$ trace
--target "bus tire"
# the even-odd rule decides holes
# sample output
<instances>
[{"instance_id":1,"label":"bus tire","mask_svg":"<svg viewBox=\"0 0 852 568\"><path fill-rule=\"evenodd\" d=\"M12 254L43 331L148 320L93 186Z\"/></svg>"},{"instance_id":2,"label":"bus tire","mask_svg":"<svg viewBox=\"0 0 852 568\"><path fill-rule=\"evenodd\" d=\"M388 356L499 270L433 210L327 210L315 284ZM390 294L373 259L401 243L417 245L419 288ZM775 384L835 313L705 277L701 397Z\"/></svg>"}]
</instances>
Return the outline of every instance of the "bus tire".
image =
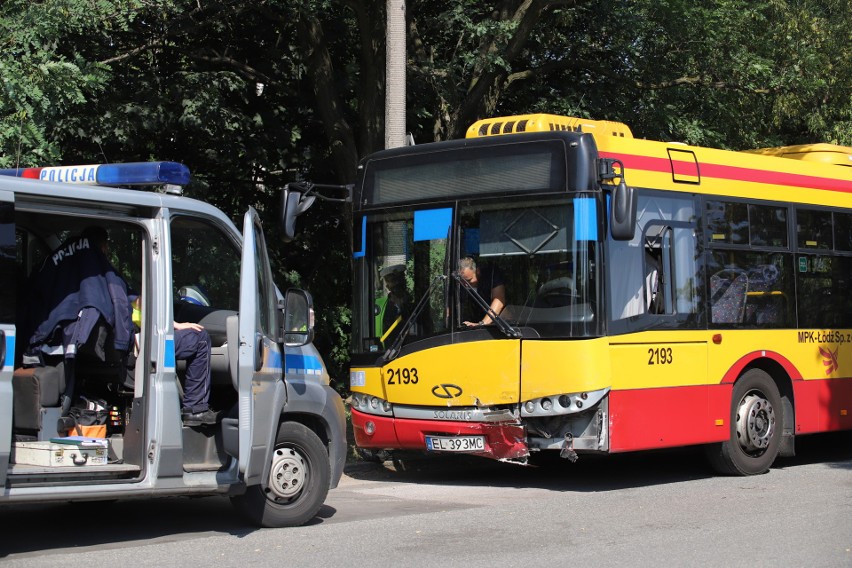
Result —
<instances>
[{"instance_id":1,"label":"bus tire","mask_svg":"<svg viewBox=\"0 0 852 568\"><path fill-rule=\"evenodd\" d=\"M750 369L734 384L730 417L730 436L728 441L707 446L707 455L714 470L724 475L754 475L767 472L773 463L779 452L783 428L783 409L781 397L776 384L766 372L760 369Z\"/></svg>"},{"instance_id":2,"label":"bus tire","mask_svg":"<svg viewBox=\"0 0 852 568\"><path fill-rule=\"evenodd\" d=\"M247 488L246 493L232 497L233 504L249 520L259 526L272 528L302 525L315 517L325 500L330 486L330 467L328 451L318 436L306 426L293 422L285 422L280 425L270 463L269 481L266 486L254 485Z\"/></svg>"}]
</instances>

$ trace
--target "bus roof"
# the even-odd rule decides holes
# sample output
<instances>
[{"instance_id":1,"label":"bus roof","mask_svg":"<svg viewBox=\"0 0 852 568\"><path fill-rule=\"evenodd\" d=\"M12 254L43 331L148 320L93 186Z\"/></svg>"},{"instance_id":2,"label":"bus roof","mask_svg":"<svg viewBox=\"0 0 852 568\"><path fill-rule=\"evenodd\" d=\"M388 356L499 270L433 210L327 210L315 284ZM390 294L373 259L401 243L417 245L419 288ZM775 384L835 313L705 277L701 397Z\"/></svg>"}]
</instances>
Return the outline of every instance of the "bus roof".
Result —
<instances>
[{"instance_id":1,"label":"bus roof","mask_svg":"<svg viewBox=\"0 0 852 568\"><path fill-rule=\"evenodd\" d=\"M600 157L618 160L627 169L628 184L670 190L679 187L700 193L715 193L725 195L818 204L825 204L826 189L846 207L852 206L852 167L831 167L835 165L852 166L852 148L824 143L738 151L692 146L679 142L668 142L634 138L628 126L617 122L591 120L545 114L529 114L483 119L473 124L467 131L467 138L496 138L509 134L549 131L580 131L594 136Z\"/></svg>"},{"instance_id":2,"label":"bus roof","mask_svg":"<svg viewBox=\"0 0 852 568\"><path fill-rule=\"evenodd\" d=\"M619 138L634 138L628 126L620 122L604 121L539 113L489 118L477 121L468 128L465 138L476 138L514 133L554 131L569 131L591 133L597 138L609 135ZM834 164L852 167L852 147L823 143L806 144L745 150L742 152L827 164Z\"/></svg>"},{"instance_id":3,"label":"bus roof","mask_svg":"<svg viewBox=\"0 0 852 568\"><path fill-rule=\"evenodd\" d=\"M622 123L609 121L599 121L573 117L567 117L542 113L483 119L472 124L467 130L466 138L474 138L504 134L530 132L567 131L590 133L598 136L610 134L620 138L633 138L632 132L628 126Z\"/></svg>"},{"instance_id":4,"label":"bus roof","mask_svg":"<svg viewBox=\"0 0 852 568\"><path fill-rule=\"evenodd\" d=\"M819 143L815 144L807 144L749 150L744 152L771 156L775 156L826 164L832 164L852 167L852 147L848 147L825 143Z\"/></svg>"}]
</instances>

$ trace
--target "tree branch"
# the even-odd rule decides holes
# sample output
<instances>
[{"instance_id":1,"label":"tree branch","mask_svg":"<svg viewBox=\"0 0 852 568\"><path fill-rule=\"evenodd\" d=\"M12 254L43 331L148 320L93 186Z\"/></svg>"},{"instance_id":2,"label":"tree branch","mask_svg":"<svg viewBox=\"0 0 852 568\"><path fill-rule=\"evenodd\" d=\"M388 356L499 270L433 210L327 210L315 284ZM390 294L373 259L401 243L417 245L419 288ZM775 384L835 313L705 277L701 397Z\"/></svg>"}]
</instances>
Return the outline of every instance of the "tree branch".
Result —
<instances>
[{"instance_id":1,"label":"tree branch","mask_svg":"<svg viewBox=\"0 0 852 568\"><path fill-rule=\"evenodd\" d=\"M475 71L463 101L448 127L449 137L457 137L462 133L464 126L473 122L483 114L487 115L492 113L506 84L506 77L510 74L507 69L492 65L486 69L487 63L484 59L486 55L500 52L500 58L509 65L518 58L532 33L545 11L557 7L575 6L591 0L523 0L512 10L514 0L507 0L503 7L496 16L516 23L514 33L500 50L493 37L481 51L483 59L482 71Z\"/></svg>"},{"instance_id":2,"label":"tree branch","mask_svg":"<svg viewBox=\"0 0 852 568\"><path fill-rule=\"evenodd\" d=\"M109 64L122 61L148 51L153 51L168 46L167 38L180 38L191 37L194 31L204 26L215 16L227 10L234 8L231 14L237 14L252 8L251 3L247 3L240 0L208 0L203 7L199 1L194 9L186 12L169 13L168 30L157 39L114 56L98 63Z\"/></svg>"},{"instance_id":3,"label":"tree branch","mask_svg":"<svg viewBox=\"0 0 852 568\"><path fill-rule=\"evenodd\" d=\"M683 85L692 86L699 86L722 90L728 89L757 94L767 94L775 92L779 92L779 89L757 88L747 87L743 85L721 81L716 81L703 77L682 77L668 81L664 81L659 83L646 83L638 81L634 83L637 88L645 90L660 90L678 87Z\"/></svg>"},{"instance_id":4,"label":"tree branch","mask_svg":"<svg viewBox=\"0 0 852 568\"><path fill-rule=\"evenodd\" d=\"M579 60L561 60L536 67L515 72L510 74L506 77L505 86L517 81L527 80L537 76L545 76L556 71L567 69L583 70L618 81L624 81L624 75L601 66L594 62ZM721 90L734 90L756 94L768 94L782 91L775 88L754 88L730 82L714 80L706 77L696 76L685 76L670 80L654 83L650 83L639 81L633 81L632 85L641 90L663 90L683 86L704 87Z\"/></svg>"},{"instance_id":5,"label":"tree branch","mask_svg":"<svg viewBox=\"0 0 852 568\"><path fill-rule=\"evenodd\" d=\"M153 41L148 43L107 59L99 61L98 63L108 65L114 63L116 63L148 51L159 51L167 46L166 42L158 41Z\"/></svg>"},{"instance_id":6,"label":"tree branch","mask_svg":"<svg viewBox=\"0 0 852 568\"><path fill-rule=\"evenodd\" d=\"M217 54L213 56L208 56L199 54L189 53L186 55L192 59L203 62L232 68L249 80L261 82L268 85L276 84L274 80L264 73L257 70L249 65L240 62L229 57Z\"/></svg>"}]
</instances>

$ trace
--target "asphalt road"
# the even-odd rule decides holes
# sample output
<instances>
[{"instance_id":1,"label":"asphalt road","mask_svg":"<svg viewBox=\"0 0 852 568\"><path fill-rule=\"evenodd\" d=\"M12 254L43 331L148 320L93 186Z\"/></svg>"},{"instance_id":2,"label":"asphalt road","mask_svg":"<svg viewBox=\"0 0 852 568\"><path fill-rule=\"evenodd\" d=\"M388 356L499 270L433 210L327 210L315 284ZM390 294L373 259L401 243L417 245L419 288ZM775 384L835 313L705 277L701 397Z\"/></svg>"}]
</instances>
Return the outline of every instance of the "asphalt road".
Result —
<instances>
[{"instance_id":1,"label":"asphalt road","mask_svg":"<svg viewBox=\"0 0 852 568\"><path fill-rule=\"evenodd\" d=\"M428 458L417 455L384 464L350 463L338 489L332 491L318 518L307 526L293 529L254 529L237 518L225 498L139 500L104 504L72 504L0 508L0 566L63 566L124 568L128 566L302 567L357 566L492 567L498 565L569 566L852 567L852 433L798 439L796 458L781 459L768 474L754 477L717 477L710 473L700 452L693 449L612 456L533 468L462 457Z\"/></svg>"}]
</instances>

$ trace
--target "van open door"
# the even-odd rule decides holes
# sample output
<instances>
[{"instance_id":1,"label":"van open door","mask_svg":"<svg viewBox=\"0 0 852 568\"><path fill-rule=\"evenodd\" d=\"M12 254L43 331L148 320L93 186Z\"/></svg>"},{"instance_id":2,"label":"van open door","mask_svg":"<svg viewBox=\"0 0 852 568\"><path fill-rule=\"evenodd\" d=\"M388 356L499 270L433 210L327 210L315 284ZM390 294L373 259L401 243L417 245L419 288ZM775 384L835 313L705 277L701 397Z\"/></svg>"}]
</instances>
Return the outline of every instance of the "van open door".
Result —
<instances>
[{"instance_id":1,"label":"van open door","mask_svg":"<svg viewBox=\"0 0 852 568\"><path fill-rule=\"evenodd\" d=\"M259 217L251 207L244 217L239 316L239 361L238 365L239 427L239 468L247 486L261 484L265 465L269 461L268 453L273 446L281 412L287 397L283 374L283 358L276 334L280 328L278 303Z\"/></svg>"},{"instance_id":2,"label":"van open door","mask_svg":"<svg viewBox=\"0 0 852 568\"><path fill-rule=\"evenodd\" d=\"M324 502L331 483L331 467L328 448L315 432L302 423L291 421L281 422L282 411L288 400L283 364L283 345L297 349L311 340L313 324L310 296L302 291L288 290L280 310L277 291L273 283L266 248L257 213L251 208L244 218L239 316L238 391L238 444L239 468L246 486L245 492L231 497L236 507L255 524L266 527L300 526L315 516ZM333 436L336 457L344 454L345 426L342 402L335 392L337 405L325 405L325 389L321 397L314 398L295 387L293 399L307 398L308 415L321 408L324 417L337 420ZM342 470L342 462L335 481Z\"/></svg>"},{"instance_id":3,"label":"van open door","mask_svg":"<svg viewBox=\"0 0 852 568\"><path fill-rule=\"evenodd\" d=\"M16 244L13 193L0 190L0 488L5 485L12 445L13 411L13 398L12 381L15 353L15 319L17 286L16 253Z\"/></svg>"}]
</instances>

